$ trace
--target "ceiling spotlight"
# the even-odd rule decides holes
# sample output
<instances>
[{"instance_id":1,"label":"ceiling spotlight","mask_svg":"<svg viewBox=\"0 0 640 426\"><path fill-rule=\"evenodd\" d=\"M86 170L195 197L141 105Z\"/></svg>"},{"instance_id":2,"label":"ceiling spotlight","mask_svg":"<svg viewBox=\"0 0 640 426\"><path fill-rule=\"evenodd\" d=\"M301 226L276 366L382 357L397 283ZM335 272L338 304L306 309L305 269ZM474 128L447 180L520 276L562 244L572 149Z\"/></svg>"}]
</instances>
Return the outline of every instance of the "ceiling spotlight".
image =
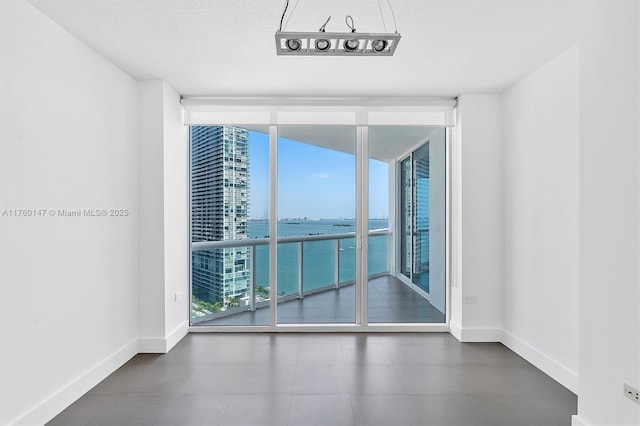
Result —
<instances>
[{"instance_id":1,"label":"ceiling spotlight","mask_svg":"<svg viewBox=\"0 0 640 426\"><path fill-rule=\"evenodd\" d=\"M289 51L295 52L300 50L302 45L301 40L299 39L288 39L286 42L286 46Z\"/></svg>"},{"instance_id":2,"label":"ceiling spotlight","mask_svg":"<svg viewBox=\"0 0 640 426\"><path fill-rule=\"evenodd\" d=\"M319 51L325 51L330 48L331 44L331 42L327 39L316 39L315 44L315 49Z\"/></svg>"},{"instance_id":3,"label":"ceiling spotlight","mask_svg":"<svg viewBox=\"0 0 640 426\"><path fill-rule=\"evenodd\" d=\"M338 32L327 32L326 27L331 19L330 15L317 32L287 32L284 28L295 10L295 5L286 20L290 0L285 0L285 4L280 21L279 27L275 34L276 50L277 55L312 56L375 56L379 57L388 56L393 56L402 36L398 32L395 23L395 16L389 0L387 2L391 11L395 28L395 32L387 32L385 21L381 7L380 10L384 32L370 33L356 32L353 16L349 15L345 16L346 31Z\"/></svg>"},{"instance_id":4,"label":"ceiling spotlight","mask_svg":"<svg viewBox=\"0 0 640 426\"><path fill-rule=\"evenodd\" d=\"M345 50L351 52L352 52L358 49L359 45L359 40L357 39L349 39L345 40L343 45Z\"/></svg>"},{"instance_id":5,"label":"ceiling spotlight","mask_svg":"<svg viewBox=\"0 0 640 426\"><path fill-rule=\"evenodd\" d=\"M326 51L331 46L331 42L328 39L324 38L319 38L321 39L316 39L315 44L315 49L318 51ZM326 24L330 21L331 17L330 15L321 27L320 26L319 32L321 33L325 33Z\"/></svg>"},{"instance_id":6,"label":"ceiling spotlight","mask_svg":"<svg viewBox=\"0 0 640 426\"><path fill-rule=\"evenodd\" d=\"M359 45L359 40L357 39L349 39L345 40L343 45L345 50L349 52L352 52L358 49ZM353 18L349 15L347 15L345 19L345 22L351 31L353 33L357 32L356 31Z\"/></svg>"},{"instance_id":7,"label":"ceiling spotlight","mask_svg":"<svg viewBox=\"0 0 640 426\"><path fill-rule=\"evenodd\" d=\"M372 40L372 47L373 51L377 52L381 52L384 51L387 46L387 41L382 39Z\"/></svg>"}]
</instances>

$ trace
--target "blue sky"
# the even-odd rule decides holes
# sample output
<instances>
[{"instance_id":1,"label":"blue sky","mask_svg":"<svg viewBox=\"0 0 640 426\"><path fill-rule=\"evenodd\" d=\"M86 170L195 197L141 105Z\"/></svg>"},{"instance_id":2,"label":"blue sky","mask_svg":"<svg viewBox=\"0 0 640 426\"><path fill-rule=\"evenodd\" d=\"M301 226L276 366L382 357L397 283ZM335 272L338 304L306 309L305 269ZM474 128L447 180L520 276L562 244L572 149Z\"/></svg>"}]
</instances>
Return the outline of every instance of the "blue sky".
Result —
<instances>
[{"instance_id":1,"label":"blue sky","mask_svg":"<svg viewBox=\"0 0 640 426\"><path fill-rule=\"evenodd\" d=\"M353 155L301 143L281 138L278 147L278 176L279 198L278 214L280 218L293 217L291 218L306 217L310 219L332 218L355 218L355 159ZM268 202L269 158L268 135L250 131L250 217L256 219L268 217L269 206ZM388 216L388 183L387 164L374 160L370 160L370 207L370 217L375 218Z\"/></svg>"}]
</instances>

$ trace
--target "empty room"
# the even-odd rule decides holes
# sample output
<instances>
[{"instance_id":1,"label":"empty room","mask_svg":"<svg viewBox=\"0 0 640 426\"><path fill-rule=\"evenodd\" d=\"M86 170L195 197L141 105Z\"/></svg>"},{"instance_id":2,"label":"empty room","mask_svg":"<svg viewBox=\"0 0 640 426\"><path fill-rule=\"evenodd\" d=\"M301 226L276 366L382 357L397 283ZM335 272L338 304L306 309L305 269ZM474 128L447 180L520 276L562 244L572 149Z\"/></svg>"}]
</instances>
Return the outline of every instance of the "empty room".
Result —
<instances>
[{"instance_id":1,"label":"empty room","mask_svg":"<svg viewBox=\"0 0 640 426\"><path fill-rule=\"evenodd\" d=\"M2 0L0 10L0 425L507 425L640 426L640 4L635 0Z\"/></svg>"}]
</instances>

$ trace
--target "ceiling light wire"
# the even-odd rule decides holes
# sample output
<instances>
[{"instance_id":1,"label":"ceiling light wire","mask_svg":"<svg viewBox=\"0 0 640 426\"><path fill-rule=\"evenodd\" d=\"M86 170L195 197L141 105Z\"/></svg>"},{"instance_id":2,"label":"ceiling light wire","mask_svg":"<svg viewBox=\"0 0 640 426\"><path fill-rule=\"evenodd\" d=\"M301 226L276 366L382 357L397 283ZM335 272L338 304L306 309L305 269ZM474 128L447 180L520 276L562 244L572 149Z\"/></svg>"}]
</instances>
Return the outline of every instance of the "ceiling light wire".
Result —
<instances>
[{"instance_id":1,"label":"ceiling light wire","mask_svg":"<svg viewBox=\"0 0 640 426\"><path fill-rule=\"evenodd\" d=\"M293 7L291 12L289 15L289 16L284 24L285 29L287 25L292 16L300 1L301 0L297 0Z\"/></svg>"},{"instance_id":2,"label":"ceiling light wire","mask_svg":"<svg viewBox=\"0 0 640 426\"><path fill-rule=\"evenodd\" d=\"M398 33L397 29L397 25L394 11L392 6L390 2L390 0L387 0L387 2L391 10L392 15L394 23L395 31L395 33Z\"/></svg>"},{"instance_id":3,"label":"ceiling light wire","mask_svg":"<svg viewBox=\"0 0 640 426\"><path fill-rule=\"evenodd\" d=\"M286 0L285 6L283 11L282 14L280 22L279 30L277 31L282 31L283 22L284 18L285 15L289 4L289 0Z\"/></svg>"},{"instance_id":4,"label":"ceiling light wire","mask_svg":"<svg viewBox=\"0 0 640 426\"><path fill-rule=\"evenodd\" d=\"M330 15L321 27L320 26L319 32L325 32L325 28L329 21L330 21L331 17Z\"/></svg>"},{"instance_id":5,"label":"ceiling light wire","mask_svg":"<svg viewBox=\"0 0 640 426\"><path fill-rule=\"evenodd\" d=\"M353 18L351 15L347 15L345 18L345 22L347 26L351 29L351 32L356 32L356 31Z\"/></svg>"},{"instance_id":6,"label":"ceiling light wire","mask_svg":"<svg viewBox=\"0 0 640 426\"><path fill-rule=\"evenodd\" d=\"M386 27L386 25L383 12L382 9L380 0L378 0L378 4L381 18L382 20L384 30L385 34L387 32Z\"/></svg>"}]
</instances>

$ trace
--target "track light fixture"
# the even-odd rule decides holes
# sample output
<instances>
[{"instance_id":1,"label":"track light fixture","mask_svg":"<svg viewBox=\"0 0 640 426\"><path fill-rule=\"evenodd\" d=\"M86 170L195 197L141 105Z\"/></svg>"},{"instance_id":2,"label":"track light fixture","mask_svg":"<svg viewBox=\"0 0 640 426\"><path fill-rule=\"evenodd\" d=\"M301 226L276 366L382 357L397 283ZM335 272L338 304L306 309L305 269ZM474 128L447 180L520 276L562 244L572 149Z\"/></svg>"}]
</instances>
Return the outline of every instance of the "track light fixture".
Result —
<instances>
[{"instance_id":1,"label":"track light fixture","mask_svg":"<svg viewBox=\"0 0 640 426\"><path fill-rule=\"evenodd\" d=\"M394 33L357 33L355 27L354 20L351 15L346 15L345 22L351 32L326 32L325 27L331 19L330 15L317 32L284 32L283 28L291 17L292 11L285 23L284 19L290 2L286 0L284 10L281 17L279 30L275 32L276 49L277 55L304 55L327 56L392 56L395 52L401 36L397 31L397 25ZM384 28L386 28L380 0L378 2ZM395 16L389 0L387 0L390 9L395 23Z\"/></svg>"}]
</instances>

